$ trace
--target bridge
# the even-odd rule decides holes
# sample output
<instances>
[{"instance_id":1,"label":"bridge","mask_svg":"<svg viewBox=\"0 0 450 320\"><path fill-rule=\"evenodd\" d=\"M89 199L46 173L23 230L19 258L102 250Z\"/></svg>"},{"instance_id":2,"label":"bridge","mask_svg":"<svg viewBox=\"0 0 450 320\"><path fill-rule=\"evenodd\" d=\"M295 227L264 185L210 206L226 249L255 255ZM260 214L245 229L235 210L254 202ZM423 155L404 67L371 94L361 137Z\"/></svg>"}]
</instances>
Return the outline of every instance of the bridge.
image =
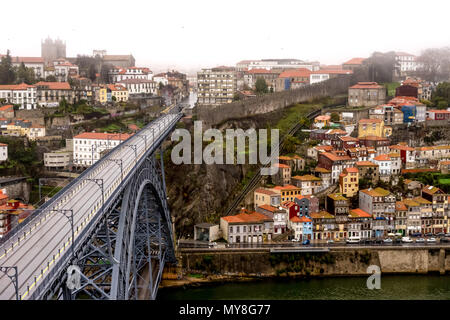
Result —
<instances>
[{"instance_id":1,"label":"bridge","mask_svg":"<svg viewBox=\"0 0 450 320\"><path fill-rule=\"evenodd\" d=\"M126 299L155 299L165 262L175 262L171 219L167 204L162 144L183 115L176 112L164 114L108 152L104 157L90 167L0 240L0 299L74 299L78 298L119 300Z\"/></svg>"}]
</instances>

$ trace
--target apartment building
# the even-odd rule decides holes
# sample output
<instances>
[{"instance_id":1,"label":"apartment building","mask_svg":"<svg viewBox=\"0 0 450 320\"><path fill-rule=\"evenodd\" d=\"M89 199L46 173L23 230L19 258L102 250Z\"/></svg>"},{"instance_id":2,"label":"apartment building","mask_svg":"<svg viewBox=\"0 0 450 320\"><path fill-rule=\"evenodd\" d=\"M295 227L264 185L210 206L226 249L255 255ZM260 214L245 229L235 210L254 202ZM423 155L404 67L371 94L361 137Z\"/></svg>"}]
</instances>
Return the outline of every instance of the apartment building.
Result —
<instances>
[{"instance_id":1,"label":"apartment building","mask_svg":"<svg viewBox=\"0 0 450 320\"><path fill-rule=\"evenodd\" d=\"M231 67L215 67L217 68L206 69L202 69L202 71L197 73L198 91L198 98L197 103L200 105L219 105L232 102L235 94L237 90L237 86L235 68Z\"/></svg>"},{"instance_id":2,"label":"apartment building","mask_svg":"<svg viewBox=\"0 0 450 320\"><path fill-rule=\"evenodd\" d=\"M3 99L7 103L20 105L20 109L26 109L28 110L37 108L37 90L36 86L23 83L22 84L12 85L0 85L0 99Z\"/></svg>"},{"instance_id":3,"label":"apartment building","mask_svg":"<svg viewBox=\"0 0 450 320\"><path fill-rule=\"evenodd\" d=\"M73 159L74 165L85 167L89 166L93 164L98 161L101 157L102 153L115 147L123 141L127 139L132 135L128 134L102 133L90 132L87 132L74 136L73 151Z\"/></svg>"}]
</instances>

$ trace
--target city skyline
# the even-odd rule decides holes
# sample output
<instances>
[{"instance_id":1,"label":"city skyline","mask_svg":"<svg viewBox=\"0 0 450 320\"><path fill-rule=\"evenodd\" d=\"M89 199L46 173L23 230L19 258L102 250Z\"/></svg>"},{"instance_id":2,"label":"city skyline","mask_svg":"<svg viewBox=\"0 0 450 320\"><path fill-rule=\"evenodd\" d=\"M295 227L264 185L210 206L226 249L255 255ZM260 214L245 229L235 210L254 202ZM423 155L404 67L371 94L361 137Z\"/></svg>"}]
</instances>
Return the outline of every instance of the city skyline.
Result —
<instances>
[{"instance_id":1,"label":"city skyline","mask_svg":"<svg viewBox=\"0 0 450 320\"><path fill-rule=\"evenodd\" d=\"M64 16L54 15L51 20L40 22L40 28L10 28L0 35L1 51L11 50L12 56L40 56L40 42L48 37L65 41L67 45L67 57L83 54L91 55L93 50L106 50L110 54L134 54L137 66L149 66L157 71L175 68L190 71L221 65L235 65L239 60L271 58L292 58L310 61L319 61L323 64L340 64L354 57L367 57L375 51L404 51L418 55L424 48L445 46L449 45L438 32L430 34L426 28L415 28L413 32L408 32L409 28L402 29L411 21L433 22L433 29L445 29L445 10L435 10L436 4L443 9L449 5L440 1L430 1L418 13L415 9L418 1L409 1L407 7L403 1L390 2L382 1L369 11L354 0L339 4L327 1L317 1L313 4L284 1L276 6L267 1L239 3L233 0L223 8L217 3L198 1L194 5L182 2L170 3L143 3L132 1L121 12L114 23L116 4L120 3L113 0L107 8L101 3L89 3L83 0L78 7L71 8L71 20ZM23 19L33 21L33 13L46 4L51 8L51 0L38 3L29 2L27 12L21 13ZM86 14L86 8L93 12L103 12L92 21L81 17ZM403 24L389 12L402 12L401 17L408 17ZM15 16L9 15L3 18L6 25L14 25ZM7 3L7 10L15 11L20 9L19 4ZM343 7L349 7L349 12L344 16L335 14ZM384 23L386 16L392 17L393 23ZM331 29L330 24L334 19L336 25ZM142 33L147 28L148 38Z\"/></svg>"}]
</instances>

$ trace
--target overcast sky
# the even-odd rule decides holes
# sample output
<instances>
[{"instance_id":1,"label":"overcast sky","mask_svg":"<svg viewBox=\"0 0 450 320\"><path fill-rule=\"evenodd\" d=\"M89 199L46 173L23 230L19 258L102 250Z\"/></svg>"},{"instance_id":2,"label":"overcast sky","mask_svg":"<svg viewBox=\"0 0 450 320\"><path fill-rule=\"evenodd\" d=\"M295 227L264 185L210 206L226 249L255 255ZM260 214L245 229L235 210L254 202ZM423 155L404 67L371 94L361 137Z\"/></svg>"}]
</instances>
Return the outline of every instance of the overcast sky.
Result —
<instances>
[{"instance_id":1,"label":"overcast sky","mask_svg":"<svg viewBox=\"0 0 450 320\"><path fill-rule=\"evenodd\" d=\"M419 55L422 48L450 46L449 2L445 0L381 0L373 1L351 0L277 1L225 0L162 0L154 1L132 0L86 0L68 1L41 0L37 1L5 1L2 5L2 31L0 35L0 53L10 49L13 56L40 56L40 41L48 36L66 41L68 57L78 54L92 54L92 49L105 49L110 54L134 54L137 66L147 66L156 70L171 67L177 67L185 71L203 67L222 65L233 65L242 59L276 58L296 58L306 60L317 60L324 64L339 64L353 57L367 57L374 51L404 51Z\"/></svg>"}]
</instances>

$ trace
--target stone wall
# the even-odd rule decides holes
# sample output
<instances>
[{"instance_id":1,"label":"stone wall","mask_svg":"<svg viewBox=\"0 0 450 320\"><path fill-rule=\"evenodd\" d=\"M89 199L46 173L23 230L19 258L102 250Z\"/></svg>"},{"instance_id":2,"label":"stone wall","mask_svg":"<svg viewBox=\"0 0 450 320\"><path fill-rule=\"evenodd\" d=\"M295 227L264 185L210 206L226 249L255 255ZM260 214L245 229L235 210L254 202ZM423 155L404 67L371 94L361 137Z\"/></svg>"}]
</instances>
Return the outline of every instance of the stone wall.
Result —
<instances>
[{"instance_id":1,"label":"stone wall","mask_svg":"<svg viewBox=\"0 0 450 320\"><path fill-rule=\"evenodd\" d=\"M450 248L445 249L433 246L428 248L424 247L372 248L355 249L349 248L333 248L328 252L270 253L268 249L207 250L195 249L183 249L181 253L182 266L185 272L200 272L212 274L218 274L240 276L262 276L297 275L326 276L349 275L367 275L367 269L370 264L380 266L382 273L421 273L438 272L442 274L450 270Z\"/></svg>"},{"instance_id":2,"label":"stone wall","mask_svg":"<svg viewBox=\"0 0 450 320\"><path fill-rule=\"evenodd\" d=\"M204 126L208 127L220 124L228 120L244 118L249 116L253 116L257 114L267 113L287 107L296 103L305 102L329 96L333 96L347 92L349 86L353 84L356 80L352 77L348 76L341 76L326 81L296 89L272 93L257 97L218 106L197 106L195 111L198 119L204 121Z\"/></svg>"},{"instance_id":3,"label":"stone wall","mask_svg":"<svg viewBox=\"0 0 450 320\"><path fill-rule=\"evenodd\" d=\"M27 203L28 203L31 190L31 185L25 177L20 177L16 178L0 178L0 189L6 189L6 193L10 199L18 199L22 200Z\"/></svg>"}]
</instances>

